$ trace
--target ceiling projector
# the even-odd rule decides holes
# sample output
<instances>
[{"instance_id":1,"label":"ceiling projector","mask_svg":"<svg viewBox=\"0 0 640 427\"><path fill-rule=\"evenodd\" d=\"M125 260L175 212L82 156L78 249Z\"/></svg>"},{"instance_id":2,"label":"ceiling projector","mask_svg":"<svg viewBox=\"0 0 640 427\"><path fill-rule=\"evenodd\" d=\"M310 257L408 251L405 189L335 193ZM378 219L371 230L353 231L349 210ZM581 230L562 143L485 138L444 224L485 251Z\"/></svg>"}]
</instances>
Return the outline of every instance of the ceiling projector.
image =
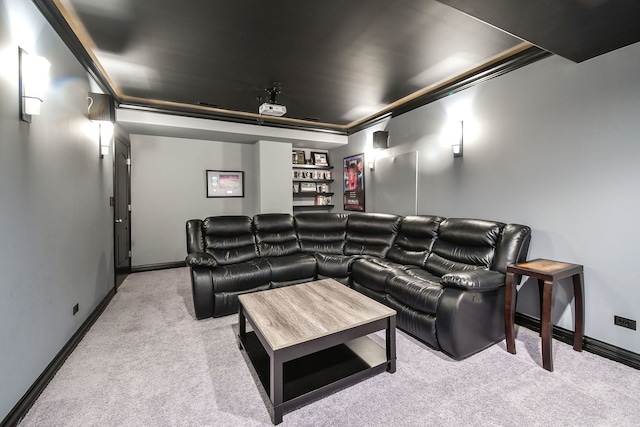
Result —
<instances>
[{"instance_id":1,"label":"ceiling projector","mask_svg":"<svg viewBox=\"0 0 640 427\"><path fill-rule=\"evenodd\" d=\"M272 116L283 116L287 111L286 107L282 105L265 102L259 106L259 114L263 115Z\"/></svg>"}]
</instances>

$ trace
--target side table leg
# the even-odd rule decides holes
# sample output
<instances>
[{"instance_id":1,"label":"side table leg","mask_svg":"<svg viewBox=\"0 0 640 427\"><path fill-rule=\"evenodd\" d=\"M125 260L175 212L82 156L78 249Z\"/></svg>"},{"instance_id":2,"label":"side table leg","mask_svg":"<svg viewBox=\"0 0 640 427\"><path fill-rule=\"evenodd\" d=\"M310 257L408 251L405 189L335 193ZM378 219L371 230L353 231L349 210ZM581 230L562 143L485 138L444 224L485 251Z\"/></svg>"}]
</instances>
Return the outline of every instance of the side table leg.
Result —
<instances>
[{"instance_id":1,"label":"side table leg","mask_svg":"<svg viewBox=\"0 0 640 427\"><path fill-rule=\"evenodd\" d=\"M541 317L542 354L543 364L543 368L549 371L553 371L552 342L552 332L551 317L552 299L553 281L544 281L543 290L543 295Z\"/></svg>"},{"instance_id":2,"label":"side table leg","mask_svg":"<svg viewBox=\"0 0 640 427\"><path fill-rule=\"evenodd\" d=\"M582 271L581 273L577 274L572 277L573 282L574 294L575 318L575 326L573 350L577 351L582 351L584 330L584 299L583 290L584 276Z\"/></svg>"},{"instance_id":3,"label":"side table leg","mask_svg":"<svg viewBox=\"0 0 640 427\"><path fill-rule=\"evenodd\" d=\"M544 285L545 281L542 279L537 279L539 295L539 310L541 321L542 319L542 314L544 310ZM542 326L540 329L539 336L542 337Z\"/></svg>"},{"instance_id":4,"label":"side table leg","mask_svg":"<svg viewBox=\"0 0 640 427\"><path fill-rule=\"evenodd\" d=\"M514 332L515 311L516 301L516 291L514 283L514 273L507 273L506 279L505 298L505 308L504 312L505 326L505 335L507 351L512 354L516 354Z\"/></svg>"}]
</instances>

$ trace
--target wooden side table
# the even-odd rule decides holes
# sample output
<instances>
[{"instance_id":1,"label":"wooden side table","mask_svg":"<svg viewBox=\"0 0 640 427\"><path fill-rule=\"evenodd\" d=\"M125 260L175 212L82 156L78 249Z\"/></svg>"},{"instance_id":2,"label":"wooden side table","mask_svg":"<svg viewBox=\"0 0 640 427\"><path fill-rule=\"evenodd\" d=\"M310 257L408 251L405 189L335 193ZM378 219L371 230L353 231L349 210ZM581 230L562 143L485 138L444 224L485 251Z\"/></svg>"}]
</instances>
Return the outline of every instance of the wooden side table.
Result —
<instances>
[{"instance_id":1,"label":"wooden side table","mask_svg":"<svg viewBox=\"0 0 640 427\"><path fill-rule=\"evenodd\" d=\"M507 266L505 302L505 332L507 349L509 353L516 354L514 335L515 308L516 302L515 276L524 275L538 279L540 306L543 368L549 371L553 371L551 310L552 306L552 290L555 281L572 276L575 302L575 327L573 347L575 351L582 351L584 328L583 266L579 265L544 259L537 259L526 262Z\"/></svg>"}]
</instances>

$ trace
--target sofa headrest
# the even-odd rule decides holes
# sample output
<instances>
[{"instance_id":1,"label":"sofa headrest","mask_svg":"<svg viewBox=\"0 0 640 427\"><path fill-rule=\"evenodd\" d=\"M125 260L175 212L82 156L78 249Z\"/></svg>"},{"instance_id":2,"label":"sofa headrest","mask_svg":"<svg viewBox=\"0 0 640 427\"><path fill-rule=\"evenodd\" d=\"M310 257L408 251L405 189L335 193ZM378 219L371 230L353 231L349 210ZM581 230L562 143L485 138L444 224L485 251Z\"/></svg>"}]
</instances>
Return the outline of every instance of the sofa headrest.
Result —
<instances>
[{"instance_id":1,"label":"sofa headrest","mask_svg":"<svg viewBox=\"0 0 640 427\"><path fill-rule=\"evenodd\" d=\"M239 216L219 216L209 217L204 220L202 224L204 234L212 236L233 236L242 233L252 233L252 222L250 217L237 215Z\"/></svg>"},{"instance_id":2,"label":"sofa headrest","mask_svg":"<svg viewBox=\"0 0 640 427\"><path fill-rule=\"evenodd\" d=\"M294 224L293 216L289 214L275 214L259 214L254 216L253 220L257 245L261 257L278 256L288 255L301 252Z\"/></svg>"},{"instance_id":3,"label":"sofa headrest","mask_svg":"<svg viewBox=\"0 0 640 427\"><path fill-rule=\"evenodd\" d=\"M452 243L463 244L466 246L488 246L495 247L500 238L501 233L505 224L499 222L477 219L455 218L449 218L444 220L441 224L438 238Z\"/></svg>"},{"instance_id":4,"label":"sofa headrest","mask_svg":"<svg viewBox=\"0 0 640 427\"><path fill-rule=\"evenodd\" d=\"M253 221L256 231L270 233L294 229L294 222L292 214L278 213L270 213L268 214L258 214L253 217Z\"/></svg>"},{"instance_id":5,"label":"sofa headrest","mask_svg":"<svg viewBox=\"0 0 640 427\"><path fill-rule=\"evenodd\" d=\"M402 218L398 234L392 246L387 254L387 258L397 263L424 266L427 256L432 247L437 236L440 224L444 219L443 217L426 215L410 216Z\"/></svg>"},{"instance_id":6,"label":"sofa headrest","mask_svg":"<svg viewBox=\"0 0 640 427\"><path fill-rule=\"evenodd\" d=\"M218 216L206 218L202 224L204 239L204 250L215 258L218 265L224 265L233 264L250 260L256 258L258 254L255 243L255 239L252 228L252 222L250 217L246 216Z\"/></svg>"},{"instance_id":7,"label":"sofa headrest","mask_svg":"<svg viewBox=\"0 0 640 427\"><path fill-rule=\"evenodd\" d=\"M399 228L401 217L396 215L377 213L355 213L350 215L347 224L347 231L346 242L344 248L344 255L369 255L381 257L385 257L395 239Z\"/></svg>"},{"instance_id":8,"label":"sofa headrest","mask_svg":"<svg viewBox=\"0 0 640 427\"><path fill-rule=\"evenodd\" d=\"M306 212L301 212L294 216L296 230L302 251L307 252L321 252L329 254L343 254L343 249L345 240L348 215L340 213Z\"/></svg>"},{"instance_id":9,"label":"sofa headrest","mask_svg":"<svg viewBox=\"0 0 640 427\"><path fill-rule=\"evenodd\" d=\"M425 267L428 271L440 277L445 274L455 271L466 271L480 268L489 269L492 265L496 247L500 239L503 228L505 224L498 222L474 219L450 218L444 220L440 225L438 237L426 262Z\"/></svg>"}]
</instances>

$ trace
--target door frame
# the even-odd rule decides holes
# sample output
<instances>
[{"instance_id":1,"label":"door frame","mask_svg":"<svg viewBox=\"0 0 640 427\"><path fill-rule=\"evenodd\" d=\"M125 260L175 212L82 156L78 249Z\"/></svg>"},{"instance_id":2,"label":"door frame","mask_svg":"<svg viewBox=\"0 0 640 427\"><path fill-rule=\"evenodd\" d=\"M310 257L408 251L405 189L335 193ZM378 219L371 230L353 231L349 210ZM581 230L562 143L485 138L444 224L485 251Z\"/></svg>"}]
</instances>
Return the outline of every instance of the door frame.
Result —
<instances>
[{"instance_id":1,"label":"door frame","mask_svg":"<svg viewBox=\"0 0 640 427\"><path fill-rule=\"evenodd\" d=\"M131 271L131 256L128 255L129 261L128 267L124 273L119 274L118 265L118 257L116 221L117 220L116 201L118 196L117 175L116 166L117 162L116 147L118 143L117 139L121 139L127 147L127 158L131 160L131 144L129 136L117 123L115 127L113 143L113 185L112 208L113 218L113 241L114 247L113 251L114 271L114 288L117 293L117 289ZM128 196L127 205L131 206L131 166L129 162L127 169L127 190ZM131 253L131 217L132 213L129 209L128 214L128 228L127 237L128 247L127 249L129 254Z\"/></svg>"}]
</instances>

